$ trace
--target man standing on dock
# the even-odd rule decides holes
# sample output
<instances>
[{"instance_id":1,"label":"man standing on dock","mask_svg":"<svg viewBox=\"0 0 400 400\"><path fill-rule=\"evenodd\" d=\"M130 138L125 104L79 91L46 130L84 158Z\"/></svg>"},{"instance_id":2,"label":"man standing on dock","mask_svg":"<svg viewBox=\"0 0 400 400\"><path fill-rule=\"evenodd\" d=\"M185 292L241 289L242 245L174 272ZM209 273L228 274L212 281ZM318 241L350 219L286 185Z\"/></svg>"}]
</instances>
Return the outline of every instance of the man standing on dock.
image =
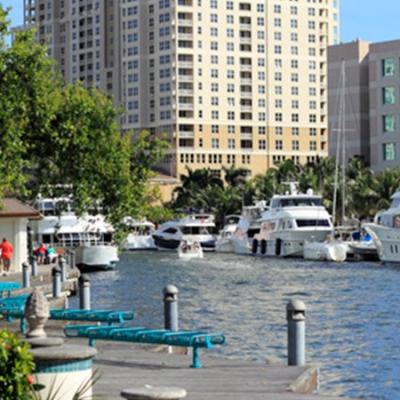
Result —
<instances>
[{"instance_id":1,"label":"man standing on dock","mask_svg":"<svg viewBox=\"0 0 400 400\"><path fill-rule=\"evenodd\" d=\"M6 240L6 238L3 238L1 245L0 243L1 257L2 263L4 267L4 275L8 275L8 273L10 269L11 261L13 254L13 247L11 243Z\"/></svg>"}]
</instances>

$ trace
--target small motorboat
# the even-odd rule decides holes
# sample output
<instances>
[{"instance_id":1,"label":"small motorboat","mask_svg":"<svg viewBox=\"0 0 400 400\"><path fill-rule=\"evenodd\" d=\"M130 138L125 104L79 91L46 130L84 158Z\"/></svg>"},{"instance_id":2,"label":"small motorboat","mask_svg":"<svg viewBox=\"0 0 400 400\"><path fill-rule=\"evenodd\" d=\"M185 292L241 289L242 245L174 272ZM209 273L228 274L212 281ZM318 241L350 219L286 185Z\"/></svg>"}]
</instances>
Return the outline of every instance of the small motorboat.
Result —
<instances>
[{"instance_id":1,"label":"small motorboat","mask_svg":"<svg viewBox=\"0 0 400 400\"><path fill-rule=\"evenodd\" d=\"M337 240L331 240L333 241L317 242L305 242L303 249L303 255L304 259L309 260L324 261L345 262L347 255L347 247L345 243Z\"/></svg>"},{"instance_id":2,"label":"small motorboat","mask_svg":"<svg viewBox=\"0 0 400 400\"><path fill-rule=\"evenodd\" d=\"M180 244L178 248L178 254L180 259L187 260L198 258L202 258L204 257L203 252L203 250L200 243L196 241L192 242L185 240L183 240Z\"/></svg>"}]
</instances>

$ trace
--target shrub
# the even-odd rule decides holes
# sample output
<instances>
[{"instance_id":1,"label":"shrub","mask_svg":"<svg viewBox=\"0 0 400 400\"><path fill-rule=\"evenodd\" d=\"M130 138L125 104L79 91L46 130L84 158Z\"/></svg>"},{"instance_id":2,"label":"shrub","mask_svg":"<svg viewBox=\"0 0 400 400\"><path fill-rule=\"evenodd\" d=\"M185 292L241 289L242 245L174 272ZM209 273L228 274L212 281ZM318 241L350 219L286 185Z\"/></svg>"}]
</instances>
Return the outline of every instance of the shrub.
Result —
<instances>
[{"instance_id":1,"label":"shrub","mask_svg":"<svg viewBox=\"0 0 400 400\"><path fill-rule=\"evenodd\" d=\"M23 342L14 334L6 330L0 330L0 391L2 400L18 400L31 398L31 388L30 381L34 366L32 355L29 351L29 345Z\"/></svg>"}]
</instances>

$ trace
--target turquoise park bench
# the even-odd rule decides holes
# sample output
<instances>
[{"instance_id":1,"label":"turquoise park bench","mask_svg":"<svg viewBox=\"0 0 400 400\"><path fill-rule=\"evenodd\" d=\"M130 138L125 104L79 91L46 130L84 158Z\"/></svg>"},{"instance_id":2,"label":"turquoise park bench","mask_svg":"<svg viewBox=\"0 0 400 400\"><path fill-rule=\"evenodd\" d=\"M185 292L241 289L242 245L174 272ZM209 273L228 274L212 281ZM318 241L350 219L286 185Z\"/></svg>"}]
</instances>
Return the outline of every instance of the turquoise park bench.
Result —
<instances>
[{"instance_id":1,"label":"turquoise park bench","mask_svg":"<svg viewBox=\"0 0 400 400\"><path fill-rule=\"evenodd\" d=\"M0 298L3 298L5 293L9 295L7 296L11 296L11 292L14 290L17 290L22 288L22 286L20 283L16 282L0 282Z\"/></svg>"},{"instance_id":2,"label":"turquoise park bench","mask_svg":"<svg viewBox=\"0 0 400 400\"><path fill-rule=\"evenodd\" d=\"M101 310L61 309L50 309L50 319L54 320L77 321L82 321L104 323L111 325L115 323L122 324L126 321L134 319L134 313L127 311ZM26 329L24 315L25 305L28 295L23 295L16 297L11 297L3 299L0 299L0 315L3 315L9 322L14 318L20 318L20 327L21 333L24 333Z\"/></svg>"},{"instance_id":3,"label":"turquoise park bench","mask_svg":"<svg viewBox=\"0 0 400 400\"><path fill-rule=\"evenodd\" d=\"M216 345L221 345L225 343L225 336L220 333L210 333L203 331L178 331L176 332L164 329L160 330L153 330L142 327L91 326L85 325L64 326L64 332L67 337L84 337L89 339L89 345L93 347L96 339L104 340L119 341L138 343L154 344L185 347L191 347L193 351L192 368L201 368L199 353L199 349L202 348L210 349Z\"/></svg>"}]
</instances>

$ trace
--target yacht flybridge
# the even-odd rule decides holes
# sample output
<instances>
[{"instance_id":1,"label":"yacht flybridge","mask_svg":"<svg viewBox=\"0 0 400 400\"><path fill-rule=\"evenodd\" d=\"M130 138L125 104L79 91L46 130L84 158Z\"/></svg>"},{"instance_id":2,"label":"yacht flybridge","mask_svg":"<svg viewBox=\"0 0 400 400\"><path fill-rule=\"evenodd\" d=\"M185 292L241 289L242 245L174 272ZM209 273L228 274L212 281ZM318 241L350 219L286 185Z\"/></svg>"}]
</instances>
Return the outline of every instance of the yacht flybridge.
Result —
<instances>
[{"instance_id":1,"label":"yacht flybridge","mask_svg":"<svg viewBox=\"0 0 400 400\"><path fill-rule=\"evenodd\" d=\"M117 247L112 244L112 237L114 230L111 224L106 222L104 216L100 214L92 215L85 214L79 217L74 213L71 200L68 198L50 198L46 199L38 199L34 205L41 213L44 217L41 221L36 221L32 222L32 227L35 234L35 242L41 243L63 249L72 248L76 251L76 265L85 270L106 269L110 269L114 268L118 260L118 254Z\"/></svg>"},{"instance_id":2,"label":"yacht flybridge","mask_svg":"<svg viewBox=\"0 0 400 400\"><path fill-rule=\"evenodd\" d=\"M214 217L206 214L193 214L185 217L181 219L164 223L154 232L153 237L156 246L162 250L176 250L183 240L190 242L199 242L204 251L215 251L216 236L214 235L215 227Z\"/></svg>"},{"instance_id":3,"label":"yacht flybridge","mask_svg":"<svg viewBox=\"0 0 400 400\"><path fill-rule=\"evenodd\" d=\"M269 256L294 257L302 257L304 244L306 241L311 242L323 242L332 234L333 230L332 222L329 214L322 203L322 197L314 194L310 188L306 194L298 193L296 184L290 183L291 193L282 195L274 195L271 201L269 209L263 213L260 219L260 232L254 236L251 245L252 253Z\"/></svg>"}]
</instances>

